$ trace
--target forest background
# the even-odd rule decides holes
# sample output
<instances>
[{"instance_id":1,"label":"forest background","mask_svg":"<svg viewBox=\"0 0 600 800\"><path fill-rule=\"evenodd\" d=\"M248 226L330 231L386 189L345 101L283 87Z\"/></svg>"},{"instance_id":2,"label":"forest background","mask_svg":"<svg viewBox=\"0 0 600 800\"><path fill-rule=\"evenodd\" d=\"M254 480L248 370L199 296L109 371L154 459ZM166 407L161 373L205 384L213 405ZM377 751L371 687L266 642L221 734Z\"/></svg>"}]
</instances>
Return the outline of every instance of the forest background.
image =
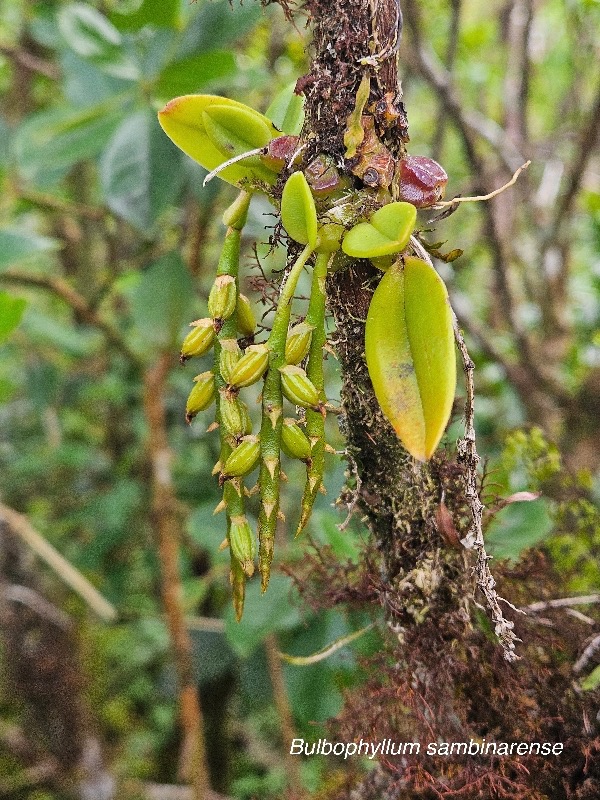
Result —
<instances>
[{"instance_id":1,"label":"forest background","mask_svg":"<svg viewBox=\"0 0 600 800\"><path fill-rule=\"evenodd\" d=\"M198 687L206 748L204 784L231 798L330 796L348 779L347 765L323 757L302 761L287 756L292 737L332 736L326 721L340 713L347 698L358 695L387 634L376 603L320 607L309 589L307 603L298 587L301 565L332 554L347 571L364 559L369 539L359 516L334 505L346 480L344 459L332 456L327 461L327 496L320 499L307 536L296 541L282 524L276 570L265 597L251 581L242 623L233 619L221 520L212 516L220 494L211 473L219 451L200 420L186 427L183 412L194 367L178 365L178 347L190 319L204 316L223 229L220 218L236 191L216 180L202 188L203 171L175 148L159 128L155 112L175 95L197 92L224 94L264 111L275 96L308 70L310 36L300 12L293 25L274 4L211 2L109 0L94 3L3 1L0 22L0 549L2 699L0 709L0 796L22 799L189 797L163 787L186 782L186 752L199 719L179 719L185 685ZM568 619L570 647L564 668L584 694L600 685L597 599L600 589L599 442L600 116L600 5L593 1L403 2L405 21L399 68L410 125L410 152L439 159L449 173L449 196L483 193L503 184L527 158L533 162L514 187L488 204L468 205L434 225L440 251L464 250L454 262L437 261L476 364L476 432L485 467L486 541L490 553L517 566L530 547L553 566L553 586L539 585L537 599L585 598L549 613L547 605L531 612L521 656L527 652L527 632ZM253 202L245 235L246 292L259 302L265 274L283 267L283 254L269 254L269 203ZM277 653L308 655L376 620L380 624L326 659L304 666L284 662ZM169 447L167 495L157 494L151 441ZM284 510L293 519L303 484L301 465L289 464ZM462 432L463 387L444 444L451 451ZM336 360L327 358L329 387L340 387ZM344 438L330 422L330 444L343 451ZM527 502L503 502L519 492L531 493ZM169 604L168 589L182 600Z\"/></svg>"}]
</instances>

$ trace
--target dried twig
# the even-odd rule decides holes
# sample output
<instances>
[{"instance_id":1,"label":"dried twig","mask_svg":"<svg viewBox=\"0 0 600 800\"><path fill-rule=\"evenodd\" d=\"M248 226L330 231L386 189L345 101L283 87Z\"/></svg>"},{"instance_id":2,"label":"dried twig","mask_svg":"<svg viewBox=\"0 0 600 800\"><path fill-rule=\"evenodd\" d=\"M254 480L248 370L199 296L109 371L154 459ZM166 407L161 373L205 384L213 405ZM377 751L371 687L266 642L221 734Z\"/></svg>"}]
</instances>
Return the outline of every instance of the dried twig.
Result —
<instances>
[{"instance_id":1,"label":"dried twig","mask_svg":"<svg viewBox=\"0 0 600 800\"><path fill-rule=\"evenodd\" d=\"M20 537L31 549L37 555L50 566L61 579L86 602L89 607L102 619L107 622L113 622L117 617L117 611L73 565L69 562L42 536L36 531L25 516L0 503L0 521L4 522L12 532Z\"/></svg>"},{"instance_id":2,"label":"dried twig","mask_svg":"<svg viewBox=\"0 0 600 800\"><path fill-rule=\"evenodd\" d=\"M539 601L522 608L525 613L537 613L552 608L559 608L600 603L600 593L587 595L554 599L546 601Z\"/></svg>"},{"instance_id":3,"label":"dried twig","mask_svg":"<svg viewBox=\"0 0 600 800\"><path fill-rule=\"evenodd\" d=\"M573 666L573 670L576 674L580 674L588 665L592 659L600 650L600 634L596 635L584 650L582 654Z\"/></svg>"},{"instance_id":4,"label":"dried twig","mask_svg":"<svg viewBox=\"0 0 600 800\"><path fill-rule=\"evenodd\" d=\"M501 187L487 194L483 195L467 197L457 197L451 200L438 202L432 208L436 210L456 205L460 203L486 201L492 199L506 190L515 184L519 176L523 170L527 169L531 162L529 159L519 167L514 173L511 179Z\"/></svg>"},{"instance_id":5,"label":"dried twig","mask_svg":"<svg viewBox=\"0 0 600 800\"><path fill-rule=\"evenodd\" d=\"M133 351L117 329L100 315L88 302L85 297L79 293L63 279L40 275L7 270L0 274L0 281L39 288L50 292L63 300L88 324L96 328L102 332L109 343L122 353L133 363L137 365L141 364L140 356Z\"/></svg>"}]
</instances>

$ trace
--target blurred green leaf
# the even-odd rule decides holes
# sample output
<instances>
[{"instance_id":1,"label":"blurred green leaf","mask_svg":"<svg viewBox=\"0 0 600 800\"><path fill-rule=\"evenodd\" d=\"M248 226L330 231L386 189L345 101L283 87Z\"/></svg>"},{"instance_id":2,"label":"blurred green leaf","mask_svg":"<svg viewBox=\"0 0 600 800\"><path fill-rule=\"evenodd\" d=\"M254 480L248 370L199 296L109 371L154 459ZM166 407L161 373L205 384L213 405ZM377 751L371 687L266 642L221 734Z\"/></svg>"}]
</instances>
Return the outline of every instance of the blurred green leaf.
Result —
<instances>
[{"instance_id":1,"label":"blurred green leaf","mask_svg":"<svg viewBox=\"0 0 600 800\"><path fill-rule=\"evenodd\" d=\"M205 51L211 51L216 48L220 48L239 38L245 33L260 19L262 11L259 3L249 1L233 9L227 0L218 0L214 2L206 2L199 7L198 11L187 26L182 36L180 45L176 55L177 61Z\"/></svg>"},{"instance_id":2,"label":"blurred green leaf","mask_svg":"<svg viewBox=\"0 0 600 800\"><path fill-rule=\"evenodd\" d=\"M109 100L84 109L75 109L68 107L57 108L28 116L17 130L13 143L13 149L19 171L23 178L37 184L48 184L48 175L60 177L72 166L82 160L96 156L106 144L122 117L121 99L113 97Z\"/></svg>"},{"instance_id":3,"label":"blurred green leaf","mask_svg":"<svg viewBox=\"0 0 600 800\"><path fill-rule=\"evenodd\" d=\"M247 585L244 615L240 623L236 622L233 609L229 606L225 620L225 632L228 640L235 651L242 657L247 657L261 644L265 637L271 633L292 629L300 622L300 616L298 610L291 602L292 581L283 575L276 574L271 577L268 590L265 594L260 593L260 580L252 580Z\"/></svg>"},{"instance_id":4,"label":"blurred green leaf","mask_svg":"<svg viewBox=\"0 0 600 800\"><path fill-rule=\"evenodd\" d=\"M80 3L74 3L63 7L59 12L58 17L59 29L67 44L81 57L93 63L109 75L125 79L134 80L139 79L139 69L124 49L122 35L102 14L91 6Z\"/></svg>"},{"instance_id":5,"label":"blurred green leaf","mask_svg":"<svg viewBox=\"0 0 600 800\"><path fill-rule=\"evenodd\" d=\"M177 149L163 133L154 114L148 110L142 110L127 118L116 131L103 154L100 163L100 175L107 204L117 214L142 231L148 233L161 213L176 200L182 185L184 174L181 155Z\"/></svg>"},{"instance_id":6,"label":"blurred green leaf","mask_svg":"<svg viewBox=\"0 0 600 800\"><path fill-rule=\"evenodd\" d=\"M594 670L581 681L581 688L585 691L592 691L600 687L600 664Z\"/></svg>"},{"instance_id":7,"label":"blurred green leaf","mask_svg":"<svg viewBox=\"0 0 600 800\"><path fill-rule=\"evenodd\" d=\"M515 561L527 549L534 546L543 540L550 532L552 528L552 520L550 515L547 501L542 498L532 502L515 503L508 506L497 514L489 528L486 538L486 543L489 547L489 551L494 557Z\"/></svg>"},{"instance_id":8,"label":"blurred green leaf","mask_svg":"<svg viewBox=\"0 0 600 800\"><path fill-rule=\"evenodd\" d=\"M115 13L110 16L111 21L120 31L136 31L147 25L158 27L179 28L182 22L181 13L181 0L143 0L141 6L130 14Z\"/></svg>"},{"instance_id":9,"label":"blurred green leaf","mask_svg":"<svg viewBox=\"0 0 600 800\"><path fill-rule=\"evenodd\" d=\"M38 308L34 310L31 306L25 315L23 322L23 329L30 338L40 346L53 346L67 355L74 357L80 357L91 354L100 340L100 333L84 328L76 328L62 319L57 319L55 315L47 314Z\"/></svg>"},{"instance_id":10,"label":"blurred green leaf","mask_svg":"<svg viewBox=\"0 0 600 800\"><path fill-rule=\"evenodd\" d=\"M0 230L0 271L9 267L18 262L49 251L56 250L59 246L59 242L54 239L23 231L6 228Z\"/></svg>"},{"instance_id":11,"label":"blurred green leaf","mask_svg":"<svg viewBox=\"0 0 600 800\"><path fill-rule=\"evenodd\" d=\"M163 71L155 87L156 93L166 100L176 96L194 93L204 88L213 81L233 75L237 69L234 55L231 51L219 50L214 50L197 54L168 65Z\"/></svg>"},{"instance_id":12,"label":"blurred green leaf","mask_svg":"<svg viewBox=\"0 0 600 800\"><path fill-rule=\"evenodd\" d=\"M25 299L11 296L10 294L4 292L0 292L0 343L7 338L20 323L27 303Z\"/></svg>"},{"instance_id":13,"label":"blurred green leaf","mask_svg":"<svg viewBox=\"0 0 600 800\"><path fill-rule=\"evenodd\" d=\"M144 272L132 295L132 313L137 336L146 355L150 358L155 357L157 349L174 349L183 324L188 321L194 292L192 279L179 253L172 252L165 255Z\"/></svg>"}]
</instances>

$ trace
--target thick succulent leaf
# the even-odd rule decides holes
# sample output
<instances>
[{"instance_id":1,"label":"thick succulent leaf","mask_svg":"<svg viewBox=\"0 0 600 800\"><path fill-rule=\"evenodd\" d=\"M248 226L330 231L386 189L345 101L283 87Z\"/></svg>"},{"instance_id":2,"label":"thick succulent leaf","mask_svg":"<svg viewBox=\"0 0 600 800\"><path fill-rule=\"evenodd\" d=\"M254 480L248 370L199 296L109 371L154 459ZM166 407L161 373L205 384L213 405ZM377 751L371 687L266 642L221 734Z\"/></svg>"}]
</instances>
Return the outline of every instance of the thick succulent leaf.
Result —
<instances>
[{"instance_id":1,"label":"thick succulent leaf","mask_svg":"<svg viewBox=\"0 0 600 800\"><path fill-rule=\"evenodd\" d=\"M404 202L395 202L385 205L376 211L369 220L371 225L382 234L388 238L398 243L400 250L404 249L407 245L416 223L416 209L412 204Z\"/></svg>"},{"instance_id":2,"label":"thick succulent leaf","mask_svg":"<svg viewBox=\"0 0 600 800\"><path fill-rule=\"evenodd\" d=\"M366 360L373 387L381 409L391 423L403 445L413 457L425 462L435 452L449 419L456 386L456 361L451 313L446 288L434 269L420 259L406 258L403 265L399 262L393 265L383 277L373 296L367 318L365 337Z\"/></svg>"},{"instance_id":3,"label":"thick succulent leaf","mask_svg":"<svg viewBox=\"0 0 600 800\"><path fill-rule=\"evenodd\" d=\"M214 139L217 128L224 137L225 126L221 124L225 118L224 107L229 108L230 114L227 118L227 125L231 126L231 114L238 113L240 122L238 137L244 136L242 129L244 123L252 118L252 141L256 141L257 130L266 131L272 138L278 135L278 131L266 117L241 103L218 96L208 95L185 95L170 101L159 113L159 121L164 131L181 150L208 170L213 170L229 158L233 153L217 145L218 136ZM235 185L245 179L257 179L272 184L277 178L277 174L263 165L258 159L248 159L226 167L218 176L226 181ZM250 149L263 146L269 139L268 135L266 140L246 148ZM205 122L209 118L212 125L210 134L206 129ZM216 106L221 109L214 114L212 106Z\"/></svg>"},{"instance_id":4,"label":"thick succulent leaf","mask_svg":"<svg viewBox=\"0 0 600 800\"><path fill-rule=\"evenodd\" d=\"M281 203L281 214L283 224L289 236L296 241L302 244L309 244L314 248L317 243L317 216L315 202L306 179L302 172L298 171L291 175L284 187Z\"/></svg>"},{"instance_id":5,"label":"thick succulent leaf","mask_svg":"<svg viewBox=\"0 0 600 800\"><path fill-rule=\"evenodd\" d=\"M343 251L349 256L356 258L374 258L399 252L399 248L397 242L387 237L367 222L363 222L356 225L347 232L343 240L342 247Z\"/></svg>"},{"instance_id":6,"label":"thick succulent leaf","mask_svg":"<svg viewBox=\"0 0 600 800\"><path fill-rule=\"evenodd\" d=\"M241 108L219 103L211 105L203 112L202 116L204 127L213 144L229 157L238 155L256 148L261 148L268 144L271 138L271 127L266 119L249 108Z\"/></svg>"},{"instance_id":7,"label":"thick succulent leaf","mask_svg":"<svg viewBox=\"0 0 600 800\"><path fill-rule=\"evenodd\" d=\"M375 258L399 252L404 249L407 245L416 223L416 209L410 203L396 202L384 206L374 213L368 222L360 223L349 230L344 239L342 247L344 252L351 257L364 258Z\"/></svg>"}]
</instances>

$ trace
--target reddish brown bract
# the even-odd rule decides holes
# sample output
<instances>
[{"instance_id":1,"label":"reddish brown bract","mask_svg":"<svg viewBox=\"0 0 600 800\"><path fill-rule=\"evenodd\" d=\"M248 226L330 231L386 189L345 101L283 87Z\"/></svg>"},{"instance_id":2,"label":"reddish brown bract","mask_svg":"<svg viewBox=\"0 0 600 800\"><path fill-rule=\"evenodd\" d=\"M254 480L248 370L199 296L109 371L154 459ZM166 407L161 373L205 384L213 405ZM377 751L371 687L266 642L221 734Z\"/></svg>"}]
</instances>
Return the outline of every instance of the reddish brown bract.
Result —
<instances>
[{"instance_id":1,"label":"reddish brown bract","mask_svg":"<svg viewBox=\"0 0 600 800\"><path fill-rule=\"evenodd\" d=\"M431 207L443 197L448 177L444 169L436 161L424 156L407 156L400 160L397 170L397 179L399 191L398 199L412 204L418 208Z\"/></svg>"}]
</instances>

